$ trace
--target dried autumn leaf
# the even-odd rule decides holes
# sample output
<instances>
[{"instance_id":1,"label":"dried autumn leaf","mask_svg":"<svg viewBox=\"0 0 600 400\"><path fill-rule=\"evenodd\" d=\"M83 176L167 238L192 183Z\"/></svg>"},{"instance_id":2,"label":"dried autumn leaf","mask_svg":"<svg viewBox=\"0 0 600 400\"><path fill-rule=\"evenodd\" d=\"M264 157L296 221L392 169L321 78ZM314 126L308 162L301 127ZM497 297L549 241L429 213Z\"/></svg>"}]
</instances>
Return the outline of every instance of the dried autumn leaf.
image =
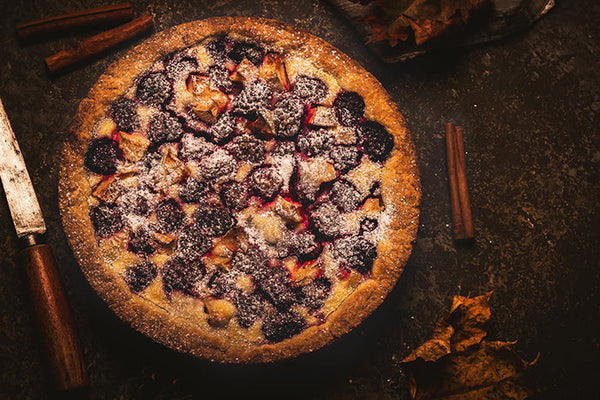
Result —
<instances>
[{"instance_id":1,"label":"dried autumn leaf","mask_svg":"<svg viewBox=\"0 0 600 400\"><path fill-rule=\"evenodd\" d=\"M446 400L495 399L526 399L537 392L529 374L532 363L527 363L520 359L512 348L513 343L505 342L493 342L483 340L487 333L483 327L491 315L489 304L491 293L474 298L454 297L450 312L440 322L434 331L432 338L418 348L401 362L409 377L411 394L414 399L425 400L433 399Z\"/></svg>"},{"instance_id":2,"label":"dried autumn leaf","mask_svg":"<svg viewBox=\"0 0 600 400\"><path fill-rule=\"evenodd\" d=\"M371 37L368 43L373 43L387 40L391 47L397 46L398 40L407 41L412 30L417 46L443 36L463 28L475 12L491 5L493 0L375 0L376 5L364 20L371 28Z\"/></svg>"},{"instance_id":3,"label":"dried autumn leaf","mask_svg":"<svg viewBox=\"0 0 600 400\"><path fill-rule=\"evenodd\" d=\"M412 398L419 400L465 400L478 399L492 400L499 399L526 399L535 394L536 390L530 375L530 366L534 363L527 363L520 359L511 347L513 343L484 341L466 351L449 354L435 362L413 361L405 366L410 371L409 375Z\"/></svg>"},{"instance_id":4,"label":"dried autumn leaf","mask_svg":"<svg viewBox=\"0 0 600 400\"><path fill-rule=\"evenodd\" d=\"M452 352L463 351L472 345L477 344L485 337L486 333L483 327L485 323L489 320L491 314L490 309L489 302L492 292L490 292L485 295L473 298L458 296L454 297L452 306L450 312L440 321L435 329L431 339L426 342L410 354L403 362L409 362L420 358L426 361L435 361L443 356Z\"/></svg>"}]
</instances>

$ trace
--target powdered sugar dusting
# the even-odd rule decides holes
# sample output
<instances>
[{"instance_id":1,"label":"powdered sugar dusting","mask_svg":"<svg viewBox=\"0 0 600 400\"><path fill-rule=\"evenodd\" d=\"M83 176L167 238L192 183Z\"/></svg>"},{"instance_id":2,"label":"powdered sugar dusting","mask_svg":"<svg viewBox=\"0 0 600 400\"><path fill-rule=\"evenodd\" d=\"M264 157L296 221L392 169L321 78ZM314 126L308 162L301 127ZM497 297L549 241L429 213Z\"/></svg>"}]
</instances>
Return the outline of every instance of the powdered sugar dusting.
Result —
<instances>
[{"instance_id":1,"label":"powdered sugar dusting","mask_svg":"<svg viewBox=\"0 0 600 400\"><path fill-rule=\"evenodd\" d=\"M231 325L258 330L258 340L280 341L301 331L308 324L319 323L320 312L327 313L353 291L361 280L368 279L377 251L376 246L390 226L396 211L383 203L379 187L385 154L376 152L374 141L384 133L362 115L362 98L355 93L342 91L337 81L305 60L276 53L262 45L232 37L219 37L160 60L130 88L117 113L109 110L94 134L117 143L124 128L131 130L146 147L140 158L125 158L113 150L92 154L105 175L95 180L93 202L98 209L96 219L112 224L95 230L102 244L118 240L128 248L137 264L128 267L132 291L146 297L152 280L162 280L162 295L174 310L186 301L196 304L198 316L187 315L203 324L217 323L211 314L217 298L222 312L234 310L218 329ZM277 73L266 76L261 64L271 54ZM337 117L310 123L318 108L321 114ZM265 309L270 316L260 325L253 324ZM212 95L199 94L201 86ZM151 264L139 263L139 259L150 260ZM291 310L303 310L303 316Z\"/></svg>"}]
</instances>

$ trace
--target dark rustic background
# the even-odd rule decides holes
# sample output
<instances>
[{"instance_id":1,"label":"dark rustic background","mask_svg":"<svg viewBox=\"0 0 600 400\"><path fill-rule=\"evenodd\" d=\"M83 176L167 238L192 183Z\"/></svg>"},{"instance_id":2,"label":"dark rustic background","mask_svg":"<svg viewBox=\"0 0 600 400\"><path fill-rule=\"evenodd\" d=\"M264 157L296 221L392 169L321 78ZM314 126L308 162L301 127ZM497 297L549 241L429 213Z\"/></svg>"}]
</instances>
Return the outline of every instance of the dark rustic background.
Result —
<instances>
[{"instance_id":1,"label":"dark rustic background","mask_svg":"<svg viewBox=\"0 0 600 400\"><path fill-rule=\"evenodd\" d=\"M57 203L58 164L64 136L79 103L104 69L143 37L57 76L48 76L42 59L90 35L90 31L19 44L14 29L17 23L107 3L97 1L1 1L0 10L0 94L25 157L49 227L48 240L54 250L74 312L92 385L87 397L94 399L181 399L206 398L409 399L405 378L398 363L430 335L438 319L447 312L453 295L478 295L494 289L489 339L515 340L518 353L528 361L539 355L536 372L543 399L598 399L600 323L600 222L598 213L600 148L600 78L598 68L600 57L600 1L560 2L548 15L528 30L492 44L428 55L402 64L386 65L367 49L347 21L325 2L315 0L273 1L133 1L135 14L154 13L157 31L184 22L220 15L265 16L299 26L321 37L353 57L382 82L408 121L417 149L423 189L421 220L413 254L394 291L375 314L348 336L321 352L274 366L237 367L214 365L175 354L145 339L115 318L87 284L69 249L61 227ZM0 198L0 399L45 399L54 397L36 341L22 274L15 260L17 245L5 199ZM472 249L456 249L452 242L443 132L447 120L463 126L477 242Z\"/></svg>"}]
</instances>

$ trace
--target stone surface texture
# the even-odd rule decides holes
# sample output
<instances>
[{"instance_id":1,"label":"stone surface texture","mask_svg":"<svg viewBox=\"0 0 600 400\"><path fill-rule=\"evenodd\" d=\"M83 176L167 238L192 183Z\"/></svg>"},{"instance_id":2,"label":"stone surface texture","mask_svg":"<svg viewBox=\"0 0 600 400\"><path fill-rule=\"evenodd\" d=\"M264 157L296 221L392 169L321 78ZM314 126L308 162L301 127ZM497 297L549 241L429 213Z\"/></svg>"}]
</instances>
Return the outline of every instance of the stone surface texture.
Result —
<instances>
[{"instance_id":1,"label":"stone surface texture","mask_svg":"<svg viewBox=\"0 0 600 400\"><path fill-rule=\"evenodd\" d=\"M421 223L412 256L393 292L367 322L335 344L315 354L279 364L253 367L215 365L176 354L149 341L117 320L85 281L67 244L59 219L57 192L59 157L65 134L80 101L108 65L120 57L143 36L59 75L49 76L42 59L103 29L58 36L31 43L19 43L14 26L35 19L104 4L98 1L3 1L0 23L0 95L19 141L49 228L47 241L53 247L74 313L91 381L91 390L77 398L106 399L279 398L296 399L409 399L406 379L398 363L430 335L438 320L448 311L453 295L478 295L493 290L489 339L516 341L515 348L526 361L538 357L536 374L543 399L592 399L598 392L600 349L600 220L599 216L600 112L600 1L559 2L548 15L526 31L491 44L427 55L401 64L385 64L369 51L345 19L326 3L317 0L273 1L132 1L135 15L153 13L158 31L180 23L220 15L265 16L306 28L356 59L383 83L408 121L418 152L423 188ZM4 196L0 196L0 399L33 399L64 398L53 393L39 348L21 270L16 259L17 243ZM461 250L453 246L443 132L446 121L464 126L466 155L476 238L476 246Z\"/></svg>"}]
</instances>

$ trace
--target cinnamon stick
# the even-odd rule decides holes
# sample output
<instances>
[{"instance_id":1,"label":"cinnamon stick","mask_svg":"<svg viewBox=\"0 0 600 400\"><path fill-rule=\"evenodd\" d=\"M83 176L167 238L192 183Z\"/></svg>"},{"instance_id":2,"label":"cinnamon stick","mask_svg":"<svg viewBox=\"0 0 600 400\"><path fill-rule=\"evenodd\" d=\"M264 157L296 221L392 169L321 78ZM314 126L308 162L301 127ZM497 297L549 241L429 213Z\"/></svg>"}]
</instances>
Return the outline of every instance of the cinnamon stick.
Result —
<instances>
[{"instance_id":1,"label":"cinnamon stick","mask_svg":"<svg viewBox=\"0 0 600 400\"><path fill-rule=\"evenodd\" d=\"M60 32L75 28L88 27L111 23L118 23L127 21L132 19L133 15L131 3L122 3L121 4L111 5L83 10L33 21L27 23L21 24L16 27L17 34L20 39L27 39Z\"/></svg>"},{"instance_id":2,"label":"cinnamon stick","mask_svg":"<svg viewBox=\"0 0 600 400\"><path fill-rule=\"evenodd\" d=\"M448 172L450 188L450 196L454 238L457 244L472 242L473 238L473 230L472 219L466 174L466 163L464 153L464 147L462 127L455 127L449 123L446 126L446 138L447 160Z\"/></svg>"},{"instance_id":3,"label":"cinnamon stick","mask_svg":"<svg viewBox=\"0 0 600 400\"><path fill-rule=\"evenodd\" d=\"M464 227L462 221L458 188L456 169L455 130L452 124L448 123L446 126L446 140L447 162L448 173L450 189L451 211L453 227L453 232L455 240L459 239L464 237Z\"/></svg>"},{"instance_id":4,"label":"cinnamon stick","mask_svg":"<svg viewBox=\"0 0 600 400\"><path fill-rule=\"evenodd\" d=\"M473 239L473 228L470 201L468 190L466 171L466 164L463 137L463 130L461 126L457 127L455 132L456 154L457 159L456 166L458 190L458 195L460 203L461 214L464 231L465 239Z\"/></svg>"},{"instance_id":5,"label":"cinnamon stick","mask_svg":"<svg viewBox=\"0 0 600 400\"><path fill-rule=\"evenodd\" d=\"M152 18L149 14L145 14L125 24L99 34L46 58L45 61L49 71L53 73L73 64L90 58L116 45L134 37L152 28L153 24Z\"/></svg>"}]
</instances>

